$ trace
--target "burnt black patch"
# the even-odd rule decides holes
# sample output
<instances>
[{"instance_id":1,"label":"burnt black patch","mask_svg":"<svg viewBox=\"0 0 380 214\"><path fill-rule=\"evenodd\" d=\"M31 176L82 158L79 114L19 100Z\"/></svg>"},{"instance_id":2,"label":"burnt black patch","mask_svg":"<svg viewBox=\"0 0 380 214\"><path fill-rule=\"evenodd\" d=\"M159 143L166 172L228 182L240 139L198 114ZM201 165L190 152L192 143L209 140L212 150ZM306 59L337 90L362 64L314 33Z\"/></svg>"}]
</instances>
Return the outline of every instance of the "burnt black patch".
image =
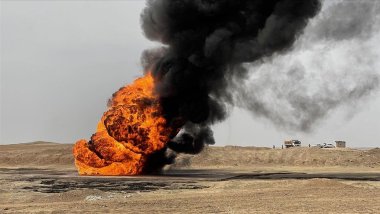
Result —
<instances>
[{"instance_id":1,"label":"burnt black patch","mask_svg":"<svg viewBox=\"0 0 380 214\"><path fill-rule=\"evenodd\" d=\"M78 180L58 179L42 179L38 184L30 186L23 187L22 189L26 190L30 190L35 192L48 193L60 193L69 191L73 190L90 189L94 189L107 192L122 192L126 193L141 192L148 192L160 190L166 190L189 189L199 189L208 188L207 186L201 185L195 183L179 182L151 182L129 181L122 181L118 179L82 179ZM31 179L29 177L28 181L33 182L41 179L37 179L39 178Z\"/></svg>"}]
</instances>

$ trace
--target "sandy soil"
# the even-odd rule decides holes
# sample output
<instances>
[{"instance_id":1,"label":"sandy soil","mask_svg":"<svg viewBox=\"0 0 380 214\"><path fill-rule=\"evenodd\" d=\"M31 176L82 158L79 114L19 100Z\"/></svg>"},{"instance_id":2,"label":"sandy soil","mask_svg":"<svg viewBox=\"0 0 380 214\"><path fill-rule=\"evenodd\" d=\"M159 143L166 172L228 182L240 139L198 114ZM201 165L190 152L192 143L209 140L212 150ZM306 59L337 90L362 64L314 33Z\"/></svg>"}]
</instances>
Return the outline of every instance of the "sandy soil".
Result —
<instances>
[{"instance_id":1,"label":"sandy soil","mask_svg":"<svg viewBox=\"0 0 380 214\"><path fill-rule=\"evenodd\" d=\"M197 156L181 156L177 164L166 171L162 175L126 177L78 176L72 163L71 145L38 142L36 143L0 146L0 213L380 213L380 149L365 150L337 149L330 150L305 148L283 150L279 149L228 147L217 147L207 148L204 153Z\"/></svg>"}]
</instances>

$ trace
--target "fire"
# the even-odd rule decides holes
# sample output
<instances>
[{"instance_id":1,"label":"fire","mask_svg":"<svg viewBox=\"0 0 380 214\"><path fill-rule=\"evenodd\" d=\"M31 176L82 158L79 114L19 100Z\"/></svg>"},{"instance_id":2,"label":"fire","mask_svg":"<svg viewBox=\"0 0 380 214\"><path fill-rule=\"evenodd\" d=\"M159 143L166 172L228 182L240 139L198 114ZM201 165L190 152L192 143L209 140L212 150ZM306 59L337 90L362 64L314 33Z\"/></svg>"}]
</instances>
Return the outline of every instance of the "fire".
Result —
<instances>
[{"instance_id":1,"label":"fire","mask_svg":"<svg viewBox=\"0 0 380 214\"><path fill-rule=\"evenodd\" d=\"M137 79L130 85L125 86L115 93L109 102L108 109L103 115L97 127L96 133L92 135L91 140L88 142L84 139L77 141L73 148L73 152L75 159L75 164L80 175L134 175L144 173L144 166L149 155L165 147L165 144L170 140L170 136L177 133L178 129L168 127L166 120L162 115L160 105L157 97L154 93L154 80L151 74L149 73L143 77Z\"/></svg>"}]
</instances>

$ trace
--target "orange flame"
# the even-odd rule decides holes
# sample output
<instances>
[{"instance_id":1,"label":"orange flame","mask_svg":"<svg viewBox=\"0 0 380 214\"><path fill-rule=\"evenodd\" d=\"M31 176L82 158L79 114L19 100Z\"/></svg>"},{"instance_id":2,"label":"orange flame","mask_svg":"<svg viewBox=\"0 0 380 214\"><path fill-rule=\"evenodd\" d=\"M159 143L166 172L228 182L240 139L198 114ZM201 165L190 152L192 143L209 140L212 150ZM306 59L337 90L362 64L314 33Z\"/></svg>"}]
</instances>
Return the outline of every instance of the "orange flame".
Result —
<instances>
[{"instance_id":1,"label":"orange flame","mask_svg":"<svg viewBox=\"0 0 380 214\"><path fill-rule=\"evenodd\" d=\"M150 73L143 77L135 80L132 84L122 88L114 94L108 105L109 109L104 113L97 127L97 131L92 136L89 142L83 139L76 142L73 149L73 153L75 158L75 164L80 175L134 175L143 173L143 169L149 155L163 148L170 139L171 135L175 134L179 130L168 127L165 119L162 115L160 106L157 98L153 92L154 86L154 80Z\"/></svg>"}]
</instances>

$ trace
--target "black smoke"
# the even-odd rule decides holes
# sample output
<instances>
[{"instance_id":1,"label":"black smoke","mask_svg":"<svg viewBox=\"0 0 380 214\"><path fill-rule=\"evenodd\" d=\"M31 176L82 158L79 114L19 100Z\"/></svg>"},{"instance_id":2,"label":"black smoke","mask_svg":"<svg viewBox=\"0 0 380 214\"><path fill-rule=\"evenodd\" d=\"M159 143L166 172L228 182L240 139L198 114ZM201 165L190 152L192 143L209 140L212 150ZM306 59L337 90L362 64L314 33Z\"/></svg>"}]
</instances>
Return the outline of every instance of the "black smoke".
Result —
<instances>
[{"instance_id":1,"label":"black smoke","mask_svg":"<svg viewBox=\"0 0 380 214\"><path fill-rule=\"evenodd\" d=\"M289 50L307 24L309 19L313 17L319 12L321 5L320 0L148 0L147 5L141 15L142 28L147 38L162 43L163 47L157 49L144 51L142 58L144 67L152 72L156 82L156 88L165 117L170 123L180 120L185 124L183 131L168 144L169 148L177 152L194 153L200 152L205 144L213 144L212 130L208 126L227 117L226 103L232 104L232 92L229 87L229 82L233 79L237 80L245 78L246 72L241 67L242 63L257 61L264 57Z\"/></svg>"},{"instance_id":2,"label":"black smoke","mask_svg":"<svg viewBox=\"0 0 380 214\"><path fill-rule=\"evenodd\" d=\"M378 63L380 56L378 50L380 26L380 4L379 0L353 1L339 1L325 0L320 13L311 21L297 40L293 45L292 50L266 58L258 63L245 63L244 68L249 72L249 78L234 85L234 105L246 110L257 119L261 117L271 121L275 127L293 134L298 132L311 133L327 117L341 113L345 114L345 119L351 119L363 107L369 104L372 97L380 85L380 76Z\"/></svg>"}]
</instances>

